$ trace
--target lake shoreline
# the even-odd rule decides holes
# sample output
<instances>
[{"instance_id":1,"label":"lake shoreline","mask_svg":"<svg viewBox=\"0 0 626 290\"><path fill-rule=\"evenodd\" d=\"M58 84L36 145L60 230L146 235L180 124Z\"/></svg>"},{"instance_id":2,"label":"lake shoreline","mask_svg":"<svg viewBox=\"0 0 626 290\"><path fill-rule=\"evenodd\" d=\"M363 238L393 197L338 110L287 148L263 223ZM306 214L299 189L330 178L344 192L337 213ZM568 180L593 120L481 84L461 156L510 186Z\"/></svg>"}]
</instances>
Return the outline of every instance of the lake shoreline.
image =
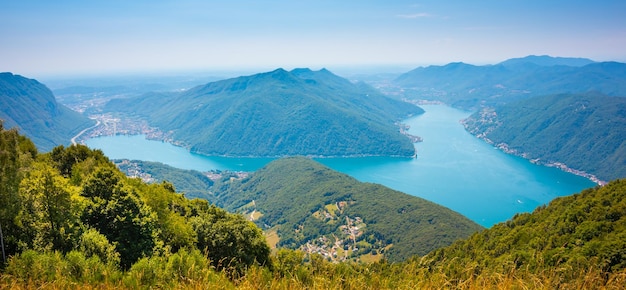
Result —
<instances>
[{"instance_id":1,"label":"lake shoreline","mask_svg":"<svg viewBox=\"0 0 626 290\"><path fill-rule=\"evenodd\" d=\"M569 173L586 178L600 186L603 186L607 184L607 182L599 179L595 175L579 170L568 167L566 164L559 162L544 162L538 158L533 159L529 157L530 154L526 152L520 152L517 150L511 148L508 144L503 142L501 143L495 144L495 142L483 135L475 135L470 132L471 131L465 130L469 133L479 139L491 145L505 153L515 156L523 158L531 163L547 167L557 168L565 172ZM467 129L466 124L462 121L463 126Z\"/></svg>"},{"instance_id":2,"label":"lake shoreline","mask_svg":"<svg viewBox=\"0 0 626 290\"><path fill-rule=\"evenodd\" d=\"M537 206L543 205L560 196L570 195L596 185L587 179L558 169L530 163L526 160L498 150L467 132L459 122L470 114L447 106L424 106L427 113L405 120L411 134L422 136L423 142L413 144L419 153L418 158L373 156L313 158L318 162L332 169L348 175L360 181L380 184L395 190L423 198L456 211L485 227L508 220L517 213L533 211ZM242 158L209 156L193 153L189 149L162 141L150 140L144 135L118 135L91 139L86 142L89 147L102 150L109 158L160 162L174 167L205 172L212 169L250 172L258 170L277 158Z\"/></svg>"},{"instance_id":3,"label":"lake shoreline","mask_svg":"<svg viewBox=\"0 0 626 290\"><path fill-rule=\"evenodd\" d=\"M173 135L173 131L163 132L160 128L149 125L145 119L135 116L128 116L122 117L107 113L105 114L92 115L88 118L98 121L95 125L85 129L71 139L71 144L85 144L88 140L96 138L112 136L143 136L146 140L150 140L164 142L186 149L191 153L209 157L238 158L280 158L296 156L303 156L309 158L353 158L376 157L405 158L417 158L417 152L415 146L412 155L359 154L334 155L302 154L290 155L286 154L280 155L240 155L214 154L203 152L193 148L195 146L184 141L174 139ZM422 142L423 138L409 133L410 126L400 122L394 123L398 127L399 133L409 139L412 144ZM408 116L409 119L415 116Z\"/></svg>"},{"instance_id":4,"label":"lake shoreline","mask_svg":"<svg viewBox=\"0 0 626 290\"><path fill-rule=\"evenodd\" d=\"M146 140L166 143L179 148L184 149L190 153L200 155L206 157L212 157L229 158L238 159L236 158L249 159L260 158L275 159L291 157L297 157L299 156L314 159L352 158L360 158L377 157L390 158L413 159L417 158L417 153L411 156L397 155L387 155L365 154L339 155L317 155L313 154L305 155L277 155L263 156L257 155L230 155L208 154L202 153L201 151L193 150L189 147L179 142L164 140L157 138L149 138L149 136L141 133L137 133L135 134L126 134L104 135L93 136L81 140L81 144L85 144L90 140L94 139L119 136L122 137L128 137L141 136Z\"/></svg>"}]
</instances>

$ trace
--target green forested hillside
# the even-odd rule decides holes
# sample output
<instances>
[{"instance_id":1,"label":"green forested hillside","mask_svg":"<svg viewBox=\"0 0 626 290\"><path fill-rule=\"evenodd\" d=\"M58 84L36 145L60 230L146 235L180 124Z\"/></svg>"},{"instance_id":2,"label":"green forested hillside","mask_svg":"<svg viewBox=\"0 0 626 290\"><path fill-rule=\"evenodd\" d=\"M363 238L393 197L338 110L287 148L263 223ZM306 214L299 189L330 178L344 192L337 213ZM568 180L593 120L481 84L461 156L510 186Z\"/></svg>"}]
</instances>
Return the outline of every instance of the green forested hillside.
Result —
<instances>
[{"instance_id":1,"label":"green forested hillside","mask_svg":"<svg viewBox=\"0 0 626 290\"><path fill-rule=\"evenodd\" d=\"M577 275L589 269L596 269L606 273L619 272L626 269L626 180L616 180L603 187L585 190L581 193L566 197L557 198L548 205L540 207L531 214L527 213L516 215L512 220L496 225L490 229L476 234L449 247L435 251L421 260L431 267L441 267L449 271L456 271L470 267L470 273L494 272L503 273L514 270L524 270L533 273L539 273L559 268L563 275L562 280L575 279Z\"/></svg>"},{"instance_id":2,"label":"green forested hillside","mask_svg":"<svg viewBox=\"0 0 626 290\"><path fill-rule=\"evenodd\" d=\"M134 114L147 119L152 125L172 134L174 139L186 143L192 151L207 155L250 156L283 156L287 155L344 156L379 155L414 156L414 148L409 138L401 134L398 126L394 123L412 114L423 113L421 109L413 105L388 98L365 84L354 84L325 70L313 71L306 69L297 69L290 72L280 69L271 72L214 82L193 88L183 93L151 93L138 98L111 101L107 106L108 111Z\"/></svg>"},{"instance_id":3,"label":"green forested hillside","mask_svg":"<svg viewBox=\"0 0 626 290\"><path fill-rule=\"evenodd\" d=\"M334 171L308 158L299 157L279 160L272 163L247 179L233 178L232 174L221 172L221 178L215 184L200 172L189 170L180 170L160 163L122 160L116 161L116 165L126 174L155 182L168 181L173 183L178 191L184 193L186 197L199 197L215 203L231 211L243 213L270 233L276 232L279 237L278 247L299 248L304 245L321 246L318 238L325 236L329 239L329 249L338 240L344 239L346 235L341 227L346 225L346 217L356 226L365 229L352 243L344 242L339 253L326 249L328 253L332 252L338 255L335 260L352 260L366 255L371 259L389 258L393 261L401 260L416 254L424 254L436 248L447 245L458 238L466 236L481 228L472 222L449 210L416 197L395 191L380 185L359 182L348 176ZM352 254L354 243L360 249Z\"/></svg>"},{"instance_id":4,"label":"green forested hillside","mask_svg":"<svg viewBox=\"0 0 626 290\"><path fill-rule=\"evenodd\" d=\"M436 100L458 108L473 110L486 106L490 107L536 96L565 93L581 93L595 91L614 96L626 96L626 64L615 62L594 62L585 59L571 58L562 58L529 56L524 58L511 59L495 65L478 66L462 63L452 63L442 66L419 67L400 76L395 80L395 84L404 89L404 97L411 99Z\"/></svg>"},{"instance_id":5,"label":"green forested hillside","mask_svg":"<svg viewBox=\"0 0 626 290\"><path fill-rule=\"evenodd\" d=\"M562 163L571 168L593 174L603 181L626 177L626 98L611 97L595 93L586 94L562 94L537 97L490 109L485 109L472 115L464 122L468 131L510 152L516 153L543 164Z\"/></svg>"},{"instance_id":6,"label":"green forested hillside","mask_svg":"<svg viewBox=\"0 0 626 290\"><path fill-rule=\"evenodd\" d=\"M321 247L320 240L330 240L323 252L331 256L335 253L340 261L344 254L352 257L358 257L364 254L384 254L390 261L399 261L414 255L421 255L478 231L481 227L468 219L453 211L422 199L389 189L380 185L360 182L349 176L332 170L310 159L301 157L295 157L275 160L249 177L241 181L222 184L214 190L219 204L233 211L257 214L256 222L267 230L276 229L280 240L277 245L296 249L306 247ZM359 227L355 237L350 237L346 240L344 232L346 226ZM339 250L331 250L338 240L345 240Z\"/></svg>"},{"instance_id":7,"label":"green forested hillside","mask_svg":"<svg viewBox=\"0 0 626 290\"><path fill-rule=\"evenodd\" d=\"M4 120L4 128L18 127L21 132L30 138L41 151L48 151L58 145L66 145L70 143L70 139L82 130L92 126L95 122L57 103L53 94L46 86L35 80L8 73L0 73L0 119Z\"/></svg>"},{"instance_id":8,"label":"green forested hillside","mask_svg":"<svg viewBox=\"0 0 626 290\"><path fill-rule=\"evenodd\" d=\"M184 193L186 197L206 199L232 211L239 212L254 220L269 233L277 233L279 237L278 247L299 248L307 243L311 246L331 245L347 236L341 227L346 225L346 217L356 226L364 229L352 243L344 241L340 251L321 250L338 255L332 258L339 261L356 259L365 256L375 260L384 257L396 261L418 254L424 254L433 249L449 244L456 239L468 235L481 227L446 209L418 198L401 193L376 184L361 183L348 176L331 170L318 163L306 158L289 158L272 163L248 179L234 178L232 174L221 172L221 179L215 184L200 172L189 170L180 170L160 163L140 161L117 160L116 165L128 175L153 182L169 181L173 183L178 191ZM330 241L323 244L318 240L325 235ZM353 244L357 244L358 251L352 251Z\"/></svg>"}]
</instances>

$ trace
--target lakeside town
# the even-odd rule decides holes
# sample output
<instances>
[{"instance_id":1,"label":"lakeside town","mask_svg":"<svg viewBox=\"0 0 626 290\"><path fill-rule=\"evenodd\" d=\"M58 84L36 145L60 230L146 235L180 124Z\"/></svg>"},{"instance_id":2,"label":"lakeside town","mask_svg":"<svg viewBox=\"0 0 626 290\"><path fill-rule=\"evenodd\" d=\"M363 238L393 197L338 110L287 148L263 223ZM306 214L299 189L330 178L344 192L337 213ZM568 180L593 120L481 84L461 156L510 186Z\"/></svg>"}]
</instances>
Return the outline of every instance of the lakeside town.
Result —
<instances>
[{"instance_id":1,"label":"lakeside town","mask_svg":"<svg viewBox=\"0 0 626 290\"><path fill-rule=\"evenodd\" d=\"M157 128L151 126L144 120L136 118L118 118L109 113L104 114L97 114L88 116L91 119L96 120L96 125L81 132L72 139L72 143L79 143L84 144L84 141L93 138L104 136L127 135L145 135L147 139L168 142L178 146L185 146L180 142L175 142L171 136L171 132L163 132Z\"/></svg>"}]
</instances>

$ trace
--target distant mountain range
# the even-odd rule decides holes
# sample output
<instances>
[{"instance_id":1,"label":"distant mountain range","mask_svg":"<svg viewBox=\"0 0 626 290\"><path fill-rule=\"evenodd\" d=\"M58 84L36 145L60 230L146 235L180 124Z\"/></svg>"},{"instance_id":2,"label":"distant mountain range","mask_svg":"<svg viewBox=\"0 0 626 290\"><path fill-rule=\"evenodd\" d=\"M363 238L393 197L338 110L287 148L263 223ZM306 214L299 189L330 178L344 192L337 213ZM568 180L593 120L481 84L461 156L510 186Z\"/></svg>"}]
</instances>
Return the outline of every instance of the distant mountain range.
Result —
<instances>
[{"instance_id":1,"label":"distant mountain range","mask_svg":"<svg viewBox=\"0 0 626 290\"><path fill-rule=\"evenodd\" d=\"M598 93L589 93L585 94L560 94L530 98L505 105L484 109L474 114L464 121L467 130L476 135L511 153L522 155L539 163L560 166L565 165L571 169L582 171L592 174L605 181L626 177L626 98L606 96Z\"/></svg>"},{"instance_id":2,"label":"distant mountain range","mask_svg":"<svg viewBox=\"0 0 626 290\"><path fill-rule=\"evenodd\" d=\"M21 133L29 137L41 151L50 151L54 146L70 144L70 139L82 130L95 124L95 122L77 113L58 103L50 90L44 85L35 80L10 73L0 73L0 117L4 122L4 128L18 127Z\"/></svg>"},{"instance_id":3,"label":"distant mountain range","mask_svg":"<svg viewBox=\"0 0 626 290\"><path fill-rule=\"evenodd\" d=\"M538 163L553 166L588 177L598 182L626 177L626 98L626 64L615 62L597 62L582 58L567 58L544 56L529 56L507 60L495 65L476 66L462 63L453 63L443 66L422 67L401 75L394 82L404 89L404 97L411 99L436 100L459 108L478 111L464 122L467 130L508 152L526 157Z\"/></svg>"},{"instance_id":4,"label":"distant mountain range","mask_svg":"<svg viewBox=\"0 0 626 290\"><path fill-rule=\"evenodd\" d=\"M588 59L580 58L565 58L545 56L527 56L529 57L511 59L495 65L478 66L462 63L452 63L442 66L419 67L400 76L395 80L395 84L404 89L404 97L411 99L420 99L441 101L452 106L465 109L474 109L485 106L501 105L513 101L541 95L564 93L580 93L594 91L600 92L611 96L626 96L626 64L615 62L594 62Z\"/></svg>"},{"instance_id":5,"label":"distant mountain range","mask_svg":"<svg viewBox=\"0 0 626 290\"><path fill-rule=\"evenodd\" d=\"M326 70L314 71L303 69L288 71L279 69L270 72L209 83L181 93L152 93L136 98L111 100L104 110L135 115L147 119L150 124L172 134L173 139L187 143L192 151L207 155L242 156L274 156L297 155L320 156L413 156L415 152L411 140L402 134L397 122L409 116L424 113L419 107L386 97L376 90L362 83L353 83Z\"/></svg>"},{"instance_id":6,"label":"distant mountain range","mask_svg":"<svg viewBox=\"0 0 626 290\"><path fill-rule=\"evenodd\" d=\"M211 81L224 79L220 77L199 74L195 75L161 76L156 75L152 76L129 76L125 75L93 78L73 79L55 79L45 80L46 85L51 88L58 102L74 110L81 112L86 115L91 114L99 114L101 107L112 98L118 98L135 97L150 92L156 92L179 91Z\"/></svg>"},{"instance_id":7,"label":"distant mountain range","mask_svg":"<svg viewBox=\"0 0 626 290\"><path fill-rule=\"evenodd\" d=\"M349 176L330 169L310 159L301 157L277 159L255 172L248 178L238 181L227 180L214 186L213 191L218 204L231 211L244 213L269 232L277 232L279 246L322 253L339 260L345 257L355 259L380 255L391 261L399 261L414 255L423 255L437 248L449 245L454 241L479 231L482 227L456 212L420 198L402 193L377 184L363 183Z\"/></svg>"},{"instance_id":8,"label":"distant mountain range","mask_svg":"<svg viewBox=\"0 0 626 290\"><path fill-rule=\"evenodd\" d=\"M558 57L554 57L546 55L539 56L535 55L531 55L529 56L509 59L500 63L502 65L506 67L521 66L563 66L580 67L595 63L593 60L585 58Z\"/></svg>"}]
</instances>

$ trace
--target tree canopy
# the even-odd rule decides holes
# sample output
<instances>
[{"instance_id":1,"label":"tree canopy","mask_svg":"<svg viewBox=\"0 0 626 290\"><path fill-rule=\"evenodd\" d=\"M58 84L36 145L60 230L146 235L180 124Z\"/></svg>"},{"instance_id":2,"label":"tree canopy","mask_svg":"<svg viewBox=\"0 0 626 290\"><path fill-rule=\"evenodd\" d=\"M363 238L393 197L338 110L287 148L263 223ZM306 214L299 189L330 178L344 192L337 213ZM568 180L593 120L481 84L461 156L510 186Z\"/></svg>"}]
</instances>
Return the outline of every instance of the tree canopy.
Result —
<instances>
[{"instance_id":1,"label":"tree canopy","mask_svg":"<svg viewBox=\"0 0 626 290\"><path fill-rule=\"evenodd\" d=\"M60 146L45 154L38 154L32 142L20 136L16 130L3 130L0 123L0 218L7 257L15 257L33 250L39 252L56 252L74 257L81 255L86 258L95 257L101 262L110 263L122 269L129 269L143 258L174 254L180 251L195 251L206 253L206 259L216 268L231 268L241 270L252 265L269 263L269 248L262 233L257 227L240 216L209 205L206 201L185 199L182 194L178 194L172 184L167 182L148 184L125 176L98 150L92 150L82 145Z\"/></svg>"}]
</instances>

